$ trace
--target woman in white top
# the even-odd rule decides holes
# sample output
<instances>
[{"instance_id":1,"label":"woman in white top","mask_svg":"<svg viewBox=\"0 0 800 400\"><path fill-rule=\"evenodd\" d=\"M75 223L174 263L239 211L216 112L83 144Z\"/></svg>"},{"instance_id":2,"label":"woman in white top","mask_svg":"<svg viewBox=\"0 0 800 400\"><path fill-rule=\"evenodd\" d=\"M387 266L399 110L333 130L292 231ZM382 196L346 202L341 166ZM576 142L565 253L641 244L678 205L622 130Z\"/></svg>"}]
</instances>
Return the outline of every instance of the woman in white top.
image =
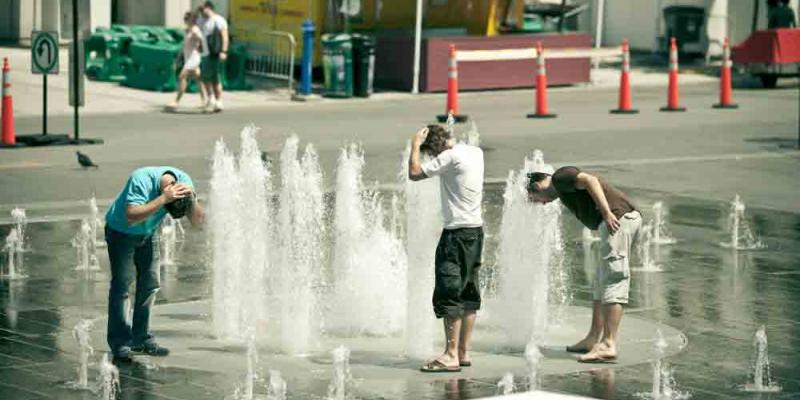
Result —
<instances>
[{"instance_id":1,"label":"woman in white top","mask_svg":"<svg viewBox=\"0 0 800 400\"><path fill-rule=\"evenodd\" d=\"M186 12L184 16L184 21L186 25L185 33L182 50L178 57L183 59L183 65L179 77L179 85L176 99L167 106L170 109L176 109L187 87L187 82L190 77L196 81L201 97L201 104L205 104L206 95L204 86L200 82L200 68L201 56L207 52L206 43L201 31L196 22L196 15L191 12Z\"/></svg>"}]
</instances>

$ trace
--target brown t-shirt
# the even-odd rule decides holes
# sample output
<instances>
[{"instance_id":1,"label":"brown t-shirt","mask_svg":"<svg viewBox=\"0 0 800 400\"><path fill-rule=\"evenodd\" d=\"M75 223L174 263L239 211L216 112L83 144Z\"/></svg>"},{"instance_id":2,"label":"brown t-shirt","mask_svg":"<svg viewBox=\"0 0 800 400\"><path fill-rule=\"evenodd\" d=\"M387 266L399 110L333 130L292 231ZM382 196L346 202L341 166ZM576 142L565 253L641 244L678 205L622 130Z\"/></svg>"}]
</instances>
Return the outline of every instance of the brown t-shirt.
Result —
<instances>
[{"instance_id":1,"label":"brown t-shirt","mask_svg":"<svg viewBox=\"0 0 800 400\"><path fill-rule=\"evenodd\" d=\"M557 169L552 176L552 183L557 192L562 203L588 228L596 230L603 220L602 216L588 190L575 188L577 176L581 171L577 167L567 166ZM618 219L627 213L638 209L633 202L622 192L598 177L610 209Z\"/></svg>"}]
</instances>

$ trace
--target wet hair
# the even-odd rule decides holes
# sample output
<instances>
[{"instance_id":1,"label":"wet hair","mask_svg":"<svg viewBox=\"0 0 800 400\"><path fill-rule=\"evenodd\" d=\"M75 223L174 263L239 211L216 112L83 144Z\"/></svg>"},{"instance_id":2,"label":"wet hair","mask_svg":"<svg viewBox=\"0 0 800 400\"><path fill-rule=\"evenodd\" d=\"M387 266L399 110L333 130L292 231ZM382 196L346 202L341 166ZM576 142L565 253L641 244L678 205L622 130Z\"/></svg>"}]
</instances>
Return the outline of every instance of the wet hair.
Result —
<instances>
[{"instance_id":1,"label":"wet hair","mask_svg":"<svg viewBox=\"0 0 800 400\"><path fill-rule=\"evenodd\" d=\"M532 193L536 193L541 190L534 184L541 182L551 175L543 172L532 172L527 174L528 180L527 187L527 191Z\"/></svg>"},{"instance_id":2,"label":"wet hair","mask_svg":"<svg viewBox=\"0 0 800 400\"><path fill-rule=\"evenodd\" d=\"M187 215L191 211L193 202L193 196L191 195L182 198L176 199L171 202L164 205L164 207L173 219L179 219Z\"/></svg>"},{"instance_id":3,"label":"wet hair","mask_svg":"<svg viewBox=\"0 0 800 400\"><path fill-rule=\"evenodd\" d=\"M450 131L439 125L427 125L428 134L424 143L420 147L420 151L427 153L431 155L435 155L442 149L443 149L446 143L450 138Z\"/></svg>"},{"instance_id":4,"label":"wet hair","mask_svg":"<svg viewBox=\"0 0 800 400\"><path fill-rule=\"evenodd\" d=\"M208 9L214 10L215 8L215 6L213 2L211 1L206 1L207 2L203 3L203 6L201 7L206 8L210 8Z\"/></svg>"}]
</instances>

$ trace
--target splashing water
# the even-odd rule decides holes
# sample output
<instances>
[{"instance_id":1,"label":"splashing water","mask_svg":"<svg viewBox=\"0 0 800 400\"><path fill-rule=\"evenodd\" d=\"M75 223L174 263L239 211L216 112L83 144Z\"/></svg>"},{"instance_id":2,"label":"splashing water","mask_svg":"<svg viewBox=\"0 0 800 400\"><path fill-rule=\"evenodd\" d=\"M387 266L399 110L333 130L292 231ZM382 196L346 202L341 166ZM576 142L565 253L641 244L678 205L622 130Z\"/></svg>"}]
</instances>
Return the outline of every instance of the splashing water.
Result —
<instances>
[{"instance_id":1,"label":"splashing water","mask_svg":"<svg viewBox=\"0 0 800 400\"><path fill-rule=\"evenodd\" d=\"M279 261L278 282L274 282L276 296L270 299L270 303L276 306L275 315L280 317L280 335L282 348L290 354L303 354L308 352L317 341L321 331L319 295L315 288L321 286L322 243L324 234L323 221L324 209L322 183L322 173L319 165L317 153L311 145L307 145L301 159L298 159L299 143L297 136L292 135L286 141L280 155L281 185L279 196L278 225L281 234L277 236Z\"/></svg>"},{"instance_id":2,"label":"splashing water","mask_svg":"<svg viewBox=\"0 0 800 400\"><path fill-rule=\"evenodd\" d=\"M354 392L354 381L351 373L349 361L350 354L350 350L343 346L340 346L332 351L333 363L333 377L328 387L328 400L351 400L355 399Z\"/></svg>"},{"instance_id":3,"label":"splashing water","mask_svg":"<svg viewBox=\"0 0 800 400\"><path fill-rule=\"evenodd\" d=\"M652 390L648 393L636 393L635 397L643 399L660 400L686 400L692 397L691 393L687 392L679 391L673 375L673 370L664 359L668 344L663 336L662 332L658 329L656 339L654 343L654 353L655 357L652 363L653 373Z\"/></svg>"},{"instance_id":4,"label":"splashing water","mask_svg":"<svg viewBox=\"0 0 800 400\"><path fill-rule=\"evenodd\" d=\"M17 247L17 252L23 252L27 251L25 244L26 236L25 236L27 224L27 218L25 209L19 208L18 207L11 210L11 216L18 236Z\"/></svg>"},{"instance_id":5,"label":"splashing water","mask_svg":"<svg viewBox=\"0 0 800 400\"><path fill-rule=\"evenodd\" d=\"M65 384L67 388L75 390L93 390L96 389L89 385L88 376L88 367L90 357L94 354L94 350L91 344L90 330L94 321L86 319L82 319L73 327L72 334L78 345L79 354L78 355L77 380L68 382Z\"/></svg>"},{"instance_id":6,"label":"splashing water","mask_svg":"<svg viewBox=\"0 0 800 400\"><path fill-rule=\"evenodd\" d=\"M287 390L287 383L282 377L280 372L276 370L269 370L269 379L267 387L267 393L266 400L286 400Z\"/></svg>"},{"instance_id":7,"label":"splashing water","mask_svg":"<svg viewBox=\"0 0 800 400\"><path fill-rule=\"evenodd\" d=\"M406 221L406 248L408 268L407 277L407 317L405 333L405 355L411 358L420 359L430 357L434 350L434 341L438 332L438 328L431 304L431 296L434 286L435 247L442 230L442 220L440 204L440 187L439 176L415 182L408 179L408 161L410 153L410 144L407 144L401 163L399 178L404 187ZM429 159L427 155L423 155L423 162Z\"/></svg>"},{"instance_id":8,"label":"splashing water","mask_svg":"<svg viewBox=\"0 0 800 400\"><path fill-rule=\"evenodd\" d=\"M80 271L99 271L100 269L99 262L94 250L95 248L93 244L94 240L92 234L90 222L86 219L82 219L79 228L71 242L72 246L76 249L76 266L73 270Z\"/></svg>"},{"instance_id":9,"label":"splashing water","mask_svg":"<svg viewBox=\"0 0 800 400\"><path fill-rule=\"evenodd\" d=\"M642 265L638 268L634 268L634 270L646 272L661 272L662 270L661 266L654 260L651 252L651 248L654 241L653 236L654 226L650 222L641 227L640 236L641 234L641 239L639 242L638 248L640 260Z\"/></svg>"},{"instance_id":10,"label":"splashing water","mask_svg":"<svg viewBox=\"0 0 800 400\"><path fill-rule=\"evenodd\" d=\"M747 392L760 392L773 393L782 391L782 387L773 381L768 354L768 345L765 327L762 324L755 334L753 340L755 355L753 362L753 371L752 373L753 381L742 386L740 389Z\"/></svg>"},{"instance_id":11,"label":"splashing water","mask_svg":"<svg viewBox=\"0 0 800 400\"><path fill-rule=\"evenodd\" d=\"M102 231L103 233L103 222L100 216L96 198L93 196L89 199L89 203L90 215L89 220L91 231L91 235L95 249L104 247L106 244L103 238Z\"/></svg>"},{"instance_id":12,"label":"splashing water","mask_svg":"<svg viewBox=\"0 0 800 400\"><path fill-rule=\"evenodd\" d=\"M349 145L341 151L337 167L335 212L334 217L335 237L333 263L334 285L334 299L329 326L333 329L349 334L387 335L401 330L405 321L406 289L402 283L406 282L406 261L401 242L385 226L384 213L379 194L371 190L365 190L362 180L362 171L364 164L364 153L358 145Z\"/></svg>"},{"instance_id":13,"label":"splashing water","mask_svg":"<svg viewBox=\"0 0 800 400\"><path fill-rule=\"evenodd\" d=\"M255 139L256 127L248 126L241 132L241 149L238 161L228 150L221 138L215 146L210 184L208 222L213 274L213 327L218 338L241 341L246 340L242 335L246 332L254 332L258 322L266 317L266 306L265 283L272 264L269 254L273 241L272 227L271 186L270 176L261 159L261 152Z\"/></svg>"},{"instance_id":14,"label":"splashing water","mask_svg":"<svg viewBox=\"0 0 800 400\"><path fill-rule=\"evenodd\" d=\"M22 273L24 256L20 245L21 240L17 228L12 228L5 240L3 250L6 254L6 268L5 273L0 274L0 277L6 278L11 280L23 278L27 277Z\"/></svg>"},{"instance_id":15,"label":"splashing water","mask_svg":"<svg viewBox=\"0 0 800 400\"><path fill-rule=\"evenodd\" d=\"M563 261L563 242L560 227L561 208L557 201L542 205L529 202L527 194L527 173L534 171L553 172L553 167L544 163L542 152L537 150L525 160L523 168L517 171L510 171L506 183L498 249L499 283L497 306L492 315L507 334L511 346L523 347L532 339L539 340L551 324L559 324L560 308L571 301L567 273Z\"/></svg>"},{"instance_id":16,"label":"splashing water","mask_svg":"<svg viewBox=\"0 0 800 400\"><path fill-rule=\"evenodd\" d=\"M100 364L100 369L96 384L96 391L100 400L116 400L117 396L120 391L119 369L110 362L108 353L104 354Z\"/></svg>"},{"instance_id":17,"label":"splashing water","mask_svg":"<svg viewBox=\"0 0 800 400\"><path fill-rule=\"evenodd\" d=\"M162 223L159 235L160 263L166 266L171 266L176 264L176 254L178 238L178 225L180 225L180 221L173 219L168 213Z\"/></svg>"},{"instance_id":18,"label":"splashing water","mask_svg":"<svg viewBox=\"0 0 800 400\"><path fill-rule=\"evenodd\" d=\"M508 395L513 394L515 388L514 379L514 375L510 372L508 372L498 381L497 386L497 395Z\"/></svg>"},{"instance_id":19,"label":"splashing water","mask_svg":"<svg viewBox=\"0 0 800 400\"><path fill-rule=\"evenodd\" d=\"M480 146L480 133L477 126L476 122L473 120L471 120L469 129L465 132L460 135L459 142L470 145L475 146Z\"/></svg>"},{"instance_id":20,"label":"splashing water","mask_svg":"<svg viewBox=\"0 0 800 400\"><path fill-rule=\"evenodd\" d=\"M723 247L736 250L754 250L766 248L766 245L753 233L745 219L745 205L741 200L740 196L736 195L731 203L728 221L730 232L730 242L723 242L719 244Z\"/></svg>"},{"instance_id":21,"label":"splashing water","mask_svg":"<svg viewBox=\"0 0 800 400\"><path fill-rule=\"evenodd\" d=\"M526 361L528 377L528 391L534 391L541 388L542 381L542 377L540 373L540 367L543 356L535 342L531 341L526 346L524 355Z\"/></svg>"},{"instance_id":22,"label":"splashing water","mask_svg":"<svg viewBox=\"0 0 800 400\"><path fill-rule=\"evenodd\" d=\"M582 241L585 243L591 243L595 242L600 241L600 237L596 235L588 228L584 227L582 230Z\"/></svg>"},{"instance_id":23,"label":"splashing water","mask_svg":"<svg viewBox=\"0 0 800 400\"><path fill-rule=\"evenodd\" d=\"M667 245L676 243L676 239L672 237L667 227L667 220L668 212L664 207L663 202L659 201L654 203L652 207L653 217L653 229L652 242L656 245Z\"/></svg>"}]
</instances>

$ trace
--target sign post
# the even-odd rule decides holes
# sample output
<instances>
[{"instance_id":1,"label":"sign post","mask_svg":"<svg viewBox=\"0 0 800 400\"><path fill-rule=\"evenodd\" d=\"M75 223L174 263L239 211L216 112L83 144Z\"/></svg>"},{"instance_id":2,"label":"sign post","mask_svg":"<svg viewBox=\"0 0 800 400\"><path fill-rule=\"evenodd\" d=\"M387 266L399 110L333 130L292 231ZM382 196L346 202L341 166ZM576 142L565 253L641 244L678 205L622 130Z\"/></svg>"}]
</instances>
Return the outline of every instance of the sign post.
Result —
<instances>
[{"instance_id":1,"label":"sign post","mask_svg":"<svg viewBox=\"0 0 800 400\"><path fill-rule=\"evenodd\" d=\"M31 50L32 64L32 73L43 75L43 100L42 123L42 135L47 136L47 95L48 91L47 78L48 74L58 74L59 70L58 34L55 32L34 31L32 34L32 45Z\"/></svg>"}]
</instances>

